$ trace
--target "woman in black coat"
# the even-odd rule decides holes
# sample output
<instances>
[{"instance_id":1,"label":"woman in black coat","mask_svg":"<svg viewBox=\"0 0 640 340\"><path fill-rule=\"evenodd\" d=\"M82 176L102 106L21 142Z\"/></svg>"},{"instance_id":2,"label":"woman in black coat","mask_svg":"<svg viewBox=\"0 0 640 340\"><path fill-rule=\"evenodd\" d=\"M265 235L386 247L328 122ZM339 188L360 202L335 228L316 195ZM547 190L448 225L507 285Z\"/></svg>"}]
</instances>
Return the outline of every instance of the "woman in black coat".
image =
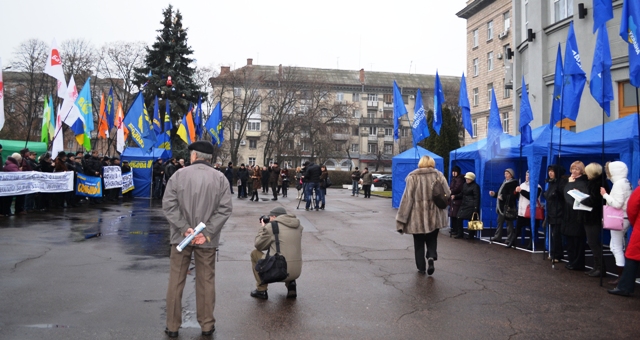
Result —
<instances>
[{"instance_id":1,"label":"woman in black coat","mask_svg":"<svg viewBox=\"0 0 640 340\"><path fill-rule=\"evenodd\" d=\"M451 194L449 202L450 210L449 208L450 226L450 235L455 235L457 220L457 216L460 206L462 202L462 197L461 193L465 180L464 176L460 173L461 169L457 166L454 166L452 170L450 184L450 188Z\"/></svg>"},{"instance_id":2,"label":"woman in black coat","mask_svg":"<svg viewBox=\"0 0 640 340\"><path fill-rule=\"evenodd\" d=\"M507 227L508 239L511 239L514 235L514 226L513 222L517 217L517 211L513 219L505 217L507 209L512 209L515 213L516 209L515 205L516 203L516 195L515 191L518 186L518 181L514 178L515 176L513 169L509 168L504 171L505 179L497 192L491 191L489 193L491 197L497 198L496 211L498 215L497 224L497 228L493 238L491 238L491 241L498 242L502 241L501 236L503 228L503 225L506 221Z\"/></svg>"},{"instance_id":3,"label":"woman in black coat","mask_svg":"<svg viewBox=\"0 0 640 340\"><path fill-rule=\"evenodd\" d=\"M577 161L571 164L570 171L571 175L562 190L565 202L563 216L563 221L561 229L561 233L566 236L567 244L567 258L568 262L565 267L571 270L584 270L585 262L585 242L584 215L584 210L575 210L573 207L575 199L566 192L574 189L584 193L588 193L588 180L584 170L585 166L581 161Z\"/></svg>"},{"instance_id":4,"label":"woman in black coat","mask_svg":"<svg viewBox=\"0 0 640 340\"><path fill-rule=\"evenodd\" d=\"M600 235L602 230L603 208L604 201L600 188L604 187L607 193L610 191L607 183L603 184L602 165L595 163L591 163L584 168L588 179L587 189L589 197L581 201L581 204L592 208L592 211L583 211L584 224L584 228L588 244L593 254L594 265L592 270L584 273L592 277L599 277L604 273L603 252L600 240Z\"/></svg>"},{"instance_id":5,"label":"woman in black coat","mask_svg":"<svg viewBox=\"0 0 640 340\"><path fill-rule=\"evenodd\" d=\"M466 181L463 185L461 190L462 200L457 214L456 229L456 239L460 239L464 237L463 226L464 220L471 220L475 212L479 214L480 208L480 187L475 181L475 174L471 172L467 172L464 177ZM474 238L473 232L469 231L469 240Z\"/></svg>"},{"instance_id":6,"label":"woman in black coat","mask_svg":"<svg viewBox=\"0 0 640 340\"><path fill-rule=\"evenodd\" d=\"M546 218L551 231L550 250L550 260L555 263L560 262L564 257L563 244L561 234L561 227L563 219L564 205L564 193L562 192L567 180L563 176L566 170L560 165L553 164L548 167L548 177L546 181L548 184L547 190L543 193L546 200Z\"/></svg>"}]
</instances>

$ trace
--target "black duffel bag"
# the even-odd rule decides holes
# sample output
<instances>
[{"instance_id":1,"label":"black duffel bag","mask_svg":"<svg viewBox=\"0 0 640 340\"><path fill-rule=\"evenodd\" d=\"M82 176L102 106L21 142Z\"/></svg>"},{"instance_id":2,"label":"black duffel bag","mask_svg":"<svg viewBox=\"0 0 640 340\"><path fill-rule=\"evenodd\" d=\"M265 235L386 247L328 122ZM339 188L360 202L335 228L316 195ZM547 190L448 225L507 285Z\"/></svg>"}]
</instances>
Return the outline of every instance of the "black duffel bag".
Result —
<instances>
[{"instance_id":1,"label":"black duffel bag","mask_svg":"<svg viewBox=\"0 0 640 340\"><path fill-rule=\"evenodd\" d=\"M278 221L272 221L271 223L276 242L276 253L272 256L270 256L270 246L264 259L259 260L256 265L255 269L261 280L261 285L284 281L289 275L287 271L287 263L285 257L280 254L279 239L278 235L279 233Z\"/></svg>"}]
</instances>

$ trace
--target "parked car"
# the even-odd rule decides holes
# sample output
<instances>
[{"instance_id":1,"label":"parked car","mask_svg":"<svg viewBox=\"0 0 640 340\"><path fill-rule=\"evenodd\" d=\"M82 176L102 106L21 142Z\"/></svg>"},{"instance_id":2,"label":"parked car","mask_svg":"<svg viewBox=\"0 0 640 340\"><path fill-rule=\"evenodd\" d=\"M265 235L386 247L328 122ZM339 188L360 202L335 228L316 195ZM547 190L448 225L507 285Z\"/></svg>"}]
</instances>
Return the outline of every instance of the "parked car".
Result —
<instances>
[{"instance_id":1,"label":"parked car","mask_svg":"<svg viewBox=\"0 0 640 340\"><path fill-rule=\"evenodd\" d=\"M374 179L379 177L383 175L381 174L377 173L373 173L375 174L372 174L372 178Z\"/></svg>"},{"instance_id":2,"label":"parked car","mask_svg":"<svg viewBox=\"0 0 640 340\"><path fill-rule=\"evenodd\" d=\"M392 186L392 175L381 175L373 180L373 185L376 187L382 187L386 190L391 190Z\"/></svg>"}]
</instances>

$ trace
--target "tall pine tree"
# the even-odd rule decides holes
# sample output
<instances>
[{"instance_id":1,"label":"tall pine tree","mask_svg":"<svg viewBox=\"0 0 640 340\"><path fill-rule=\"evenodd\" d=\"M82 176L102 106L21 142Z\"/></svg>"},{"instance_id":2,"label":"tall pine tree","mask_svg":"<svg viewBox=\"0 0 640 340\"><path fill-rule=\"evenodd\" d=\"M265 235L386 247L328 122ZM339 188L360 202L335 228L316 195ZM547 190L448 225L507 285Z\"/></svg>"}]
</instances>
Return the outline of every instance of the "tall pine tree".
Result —
<instances>
[{"instance_id":1,"label":"tall pine tree","mask_svg":"<svg viewBox=\"0 0 640 340\"><path fill-rule=\"evenodd\" d=\"M448 107L443 107L442 112L442 116L443 122L439 137L433 129L433 112L431 109L427 114L427 121L431 135L419 143L424 148L444 158L445 170L444 176L448 178L449 170L449 155L450 151L460 148L459 133L459 125L455 116Z\"/></svg>"},{"instance_id":2,"label":"tall pine tree","mask_svg":"<svg viewBox=\"0 0 640 340\"><path fill-rule=\"evenodd\" d=\"M187 112L190 103L195 103L200 93L194 79L195 68L190 66L193 61L190 57L194 52L187 42L187 29L182 26L182 16L179 10L174 10L170 4L163 12L162 29L157 30L159 34L151 48L147 47L147 54L144 67L135 69L135 82L142 89L149 114L152 114L155 95L160 99L159 107L161 114L165 109L165 100L170 100L171 110L171 119L174 127L171 133L174 150L177 145L184 145L176 134L177 128L182 118Z\"/></svg>"}]
</instances>

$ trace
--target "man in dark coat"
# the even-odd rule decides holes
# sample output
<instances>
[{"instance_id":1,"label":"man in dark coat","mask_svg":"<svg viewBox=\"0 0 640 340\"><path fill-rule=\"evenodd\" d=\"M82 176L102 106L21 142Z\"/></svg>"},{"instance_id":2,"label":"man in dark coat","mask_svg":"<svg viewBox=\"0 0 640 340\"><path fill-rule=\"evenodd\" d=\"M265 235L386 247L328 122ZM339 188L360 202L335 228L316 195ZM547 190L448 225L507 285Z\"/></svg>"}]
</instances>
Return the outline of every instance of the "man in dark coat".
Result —
<instances>
[{"instance_id":1,"label":"man in dark coat","mask_svg":"<svg viewBox=\"0 0 640 340\"><path fill-rule=\"evenodd\" d=\"M276 202L278 193L277 194L278 181L280 173L280 169L278 163L274 162L271 167L271 170L269 178L269 182L274 198L270 199Z\"/></svg>"},{"instance_id":2,"label":"man in dark coat","mask_svg":"<svg viewBox=\"0 0 640 340\"><path fill-rule=\"evenodd\" d=\"M162 192L164 173L164 168L163 161L159 157L153 165L153 198L158 199L162 198Z\"/></svg>"},{"instance_id":3,"label":"man in dark coat","mask_svg":"<svg viewBox=\"0 0 640 340\"><path fill-rule=\"evenodd\" d=\"M314 201L315 210L319 212L319 204L322 200L322 192L320 189L320 176L322 172L320 166L311 162L307 161L305 164L305 169L303 173L303 179L306 184L306 195L307 199L305 208L308 212L311 204L312 196L314 191L316 195L315 203Z\"/></svg>"},{"instance_id":4,"label":"man in dark coat","mask_svg":"<svg viewBox=\"0 0 640 340\"><path fill-rule=\"evenodd\" d=\"M233 163L231 162L229 162L227 167L225 170L224 174L227 179L229 182L229 183L231 194L234 194L233 187L233 175L234 177L233 170Z\"/></svg>"},{"instance_id":5,"label":"man in dark coat","mask_svg":"<svg viewBox=\"0 0 640 340\"><path fill-rule=\"evenodd\" d=\"M240 185L238 188L238 198L246 198L247 196L247 182L249 178L249 174L247 169L245 167L244 163L242 163L237 173L237 176L240 181Z\"/></svg>"}]
</instances>

